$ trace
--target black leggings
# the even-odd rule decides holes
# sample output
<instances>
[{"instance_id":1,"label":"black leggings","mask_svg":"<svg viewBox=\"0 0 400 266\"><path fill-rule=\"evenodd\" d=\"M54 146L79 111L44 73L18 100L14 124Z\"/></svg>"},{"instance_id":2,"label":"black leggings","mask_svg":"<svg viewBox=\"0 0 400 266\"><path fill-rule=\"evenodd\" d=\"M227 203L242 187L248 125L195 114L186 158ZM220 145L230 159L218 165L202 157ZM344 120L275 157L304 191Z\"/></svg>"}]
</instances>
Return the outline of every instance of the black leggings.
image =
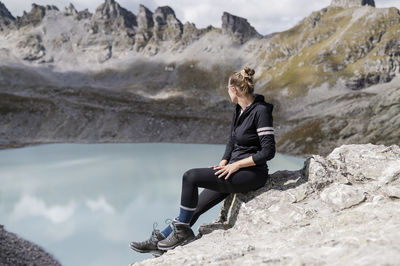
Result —
<instances>
[{"instance_id":1,"label":"black leggings","mask_svg":"<svg viewBox=\"0 0 400 266\"><path fill-rule=\"evenodd\" d=\"M220 178L214 173L220 169L206 168L194 168L185 172L182 179L181 207L188 209L195 209L194 215L190 223L190 227L196 222L200 215L208 210L223 200L231 193L237 193L235 192L245 193L263 187L267 181L268 175L268 168L265 166L252 166L241 168L229 176L228 180L225 180L226 174ZM205 189L198 196L198 188L201 187Z\"/></svg>"}]
</instances>

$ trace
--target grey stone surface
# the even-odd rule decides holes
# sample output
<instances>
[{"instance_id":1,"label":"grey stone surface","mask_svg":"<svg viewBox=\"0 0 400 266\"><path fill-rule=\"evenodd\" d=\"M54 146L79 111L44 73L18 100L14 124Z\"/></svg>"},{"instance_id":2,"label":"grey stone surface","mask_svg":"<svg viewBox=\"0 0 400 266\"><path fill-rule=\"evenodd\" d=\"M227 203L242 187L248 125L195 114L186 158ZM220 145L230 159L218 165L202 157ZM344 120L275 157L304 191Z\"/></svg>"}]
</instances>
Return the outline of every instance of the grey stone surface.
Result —
<instances>
[{"instance_id":1,"label":"grey stone surface","mask_svg":"<svg viewBox=\"0 0 400 266\"><path fill-rule=\"evenodd\" d=\"M303 168L296 171L279 171L272 174L265 187L253 192L232 194L224 201L219 218L212 223L200 226L198 239L188 245L178 247L159 257L138 262L132 265L258 265L262 264L275 265L396 265L400 260L400 254L398 248L400 244L400 199L398 194L400 187L400 147L396 145L390 146L367 144L343 145L335 149L326 157L311 155L305 162Z\"/></svg>"},{"instance_id":2,"label":"grey stone surface","mask_svg":"<svg viewBox=\"0 0 400 266\"><path fill-rule=\"evenodd\" d=\"M13 265L30 265L53 266L59 266L61 265L53 256L49 254L40 247L28 241L21 238L15 234L7 231L1 224L0 227L0 265L6 265L4 266Z\"/></svg>"},{"instance_id":3,"label":"grey stone surface","mask_svg":"<svg viewBox=\"0 0 400 266\"><path fill-rule=\"evenodd\" d=\"M236 41L241 44L245 43L247 41L252 38L260 38L263 36L257 32L254 27L251 26L247 19L237 16L231 14L227 12L223 12L222 19L222 33L230 36Z\"/></svg>"}]
</instances>

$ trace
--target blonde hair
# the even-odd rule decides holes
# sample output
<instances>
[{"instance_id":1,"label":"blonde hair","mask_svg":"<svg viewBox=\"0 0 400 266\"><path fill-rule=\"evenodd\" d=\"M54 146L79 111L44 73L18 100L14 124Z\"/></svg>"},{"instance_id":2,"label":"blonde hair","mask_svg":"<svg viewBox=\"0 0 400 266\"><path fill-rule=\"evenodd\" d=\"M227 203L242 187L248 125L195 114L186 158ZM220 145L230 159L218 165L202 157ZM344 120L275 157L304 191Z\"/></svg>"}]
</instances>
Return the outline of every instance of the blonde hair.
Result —
<instances>
[{"instance_id":1,"label":"blonde hair","mask_svg":"<svg viewBox=\"0 0 400 266\"><path fill-rule=\"evenodd\" d=\"M232 85L238 88L244 95L248 94L252 94L254 91L254 85L253 76L255 72L254 69L248 68L250 67L245 66L241 71L237 72L236 72L230 76L230 80L229 85Z\"/></svg>"}]
</instances>

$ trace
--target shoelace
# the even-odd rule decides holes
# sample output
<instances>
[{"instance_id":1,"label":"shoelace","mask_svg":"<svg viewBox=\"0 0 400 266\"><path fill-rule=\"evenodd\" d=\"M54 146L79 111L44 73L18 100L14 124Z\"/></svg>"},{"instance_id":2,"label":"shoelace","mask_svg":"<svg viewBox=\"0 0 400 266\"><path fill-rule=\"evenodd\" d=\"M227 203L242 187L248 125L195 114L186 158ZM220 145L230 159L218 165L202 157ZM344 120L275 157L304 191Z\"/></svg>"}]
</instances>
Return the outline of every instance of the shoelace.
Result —
<instances>
[{"instance_id":1,"label":"shoelace","mask_svg":"<svg viewBox=\"0 0 400 266\"><path fill-rule=\"evenodd\" d=\"M156 232L155 230L158 225L157 221L156 223L155 221L153 224L153 230L150 238L144 242L147 244L152 242L158 240L157 235L156 237Z\"/></svg>"},{"instance_id":2,"label":"shoelace","mask_svg":"<svg viewBox=\"0 0 400 266\"><path fill-rule=\"evenodd\" d=\"M156 223L155 221L153 224L153 232L155 230L158 225L157 221Z\"/></svg>"}]
</instances>

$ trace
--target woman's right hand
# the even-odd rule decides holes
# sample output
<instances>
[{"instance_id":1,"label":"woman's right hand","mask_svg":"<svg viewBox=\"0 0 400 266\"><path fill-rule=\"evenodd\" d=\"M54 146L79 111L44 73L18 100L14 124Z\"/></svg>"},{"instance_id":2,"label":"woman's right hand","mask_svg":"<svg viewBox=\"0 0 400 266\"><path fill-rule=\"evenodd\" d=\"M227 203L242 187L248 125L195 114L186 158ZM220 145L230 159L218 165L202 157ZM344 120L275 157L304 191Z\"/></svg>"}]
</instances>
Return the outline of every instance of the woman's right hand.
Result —
<instances>
[{"instance_id":1,"label":"woman's right hand","mask_svg":"<svg viewBox=\"0 0 400 266\"><path fill-rule=\"evenodd\" d=\"M220 167L225 166L228 162L228 161L224 159L225 160L221 160L221 162L217 165L209 166L209 168L213 168L215 171L215 169L219 169Z\"/></svg>"}]
</instances>

